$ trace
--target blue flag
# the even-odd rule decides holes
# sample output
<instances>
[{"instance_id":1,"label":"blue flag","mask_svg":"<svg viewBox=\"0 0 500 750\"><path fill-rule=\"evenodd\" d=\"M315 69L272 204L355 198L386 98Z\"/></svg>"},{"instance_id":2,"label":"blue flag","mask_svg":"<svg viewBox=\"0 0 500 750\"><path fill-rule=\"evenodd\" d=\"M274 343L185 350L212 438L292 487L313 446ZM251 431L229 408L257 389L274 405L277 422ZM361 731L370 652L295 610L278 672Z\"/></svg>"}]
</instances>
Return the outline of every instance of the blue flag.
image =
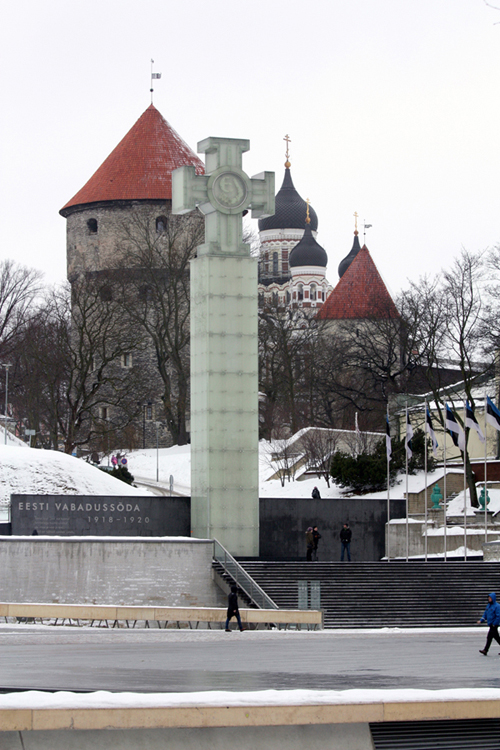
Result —
<instances>
[{"instance_id":1,"label":"blue flag","mask_svg":"<svg viewBox=\"0 0 500 750\"><path fill-rule=\"evenodd\" d=\"M386 444L387 460L389 461L391 460L392 452L392 446L390 433L390 429L389 418L387 414L386 417Z\"/></svg>"},{"instance_id":2,"label":"blue flag","mask_svg":"<svg viewBox=\"0 0 500 750\"><path fill-rule=\"evenodd\" d=\"M475 430L481 442L485 443L485 437L478 423L472 408L468 401L466 403L466 413L465 426L469 428Z\"/></svg>"},{"instance_id":3,"label":"blue flag","mask_svg":"<svg viewBox=\"0 0 500 750\"><path fill-rule=\"evenodd\" d=\"M409 460L413 456L412 445L411 440L413 436L413 430L407 410L406 411L406 437L405 441L406 453Z\"/></svg>"},{"instance_id":4,"label":"blue flag","mask_svg":"<svg viewBox=\"0 0 500 750\"><path fill-rule=\"evenodd\" d=\"M435 432L433 428L431 416L428 406L426 409L426 415L425 430L429 435L431 439L434 456L437 456L438 443Z\"/></svg>"},{"instance_id":5,"label":"blue flag","mask_svg":"<svg viewBox=\"0 0 500 750\"><path fill-rule=\"evenodd\" d=\"M446 405L446 412L445 425L450 434L455 445L463 452L465 452L466 445L464 432L458 422L455 415L447 403Z\"/></svg>"},{"instance_id":6,"label":"blue flag","mask_svg":"<svg viewBox=\"0 0 500 750\"><path fill-rule=\"evenodd\" d=\"M489 397L487 397L486 416L486 421L493 426L496 430L500 431L500 412Z\"/></svg>"}]
</instances>

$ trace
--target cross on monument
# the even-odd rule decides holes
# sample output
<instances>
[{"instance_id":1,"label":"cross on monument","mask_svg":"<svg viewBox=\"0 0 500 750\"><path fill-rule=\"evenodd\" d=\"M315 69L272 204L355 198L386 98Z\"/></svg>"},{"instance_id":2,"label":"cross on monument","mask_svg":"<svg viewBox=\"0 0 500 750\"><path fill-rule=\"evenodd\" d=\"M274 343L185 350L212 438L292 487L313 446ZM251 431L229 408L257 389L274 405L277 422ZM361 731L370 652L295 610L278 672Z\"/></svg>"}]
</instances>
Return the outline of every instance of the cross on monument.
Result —
<instances>
[{"instance_id":1,"label":"cross on monument","mask_svg":"<svg viewBox=\"0 0 500 750\"><path fill-rule=\"evenodd\" d=\"M275 210L275 189L273 172L264 172L249 178L242 169L242 154L249 150L250 142L246 139L229 139L210 137L200 142L197 147L198 153L206 153L206 175L196 175L195 166L183 166L172 173L172 214L188 213L197 207L205 216L205 244L198 247L198 255L247 255L250 247L242 240L242 214L251 208L251 218L261 218L273 215Z\"/></svg>"}]
</instances>

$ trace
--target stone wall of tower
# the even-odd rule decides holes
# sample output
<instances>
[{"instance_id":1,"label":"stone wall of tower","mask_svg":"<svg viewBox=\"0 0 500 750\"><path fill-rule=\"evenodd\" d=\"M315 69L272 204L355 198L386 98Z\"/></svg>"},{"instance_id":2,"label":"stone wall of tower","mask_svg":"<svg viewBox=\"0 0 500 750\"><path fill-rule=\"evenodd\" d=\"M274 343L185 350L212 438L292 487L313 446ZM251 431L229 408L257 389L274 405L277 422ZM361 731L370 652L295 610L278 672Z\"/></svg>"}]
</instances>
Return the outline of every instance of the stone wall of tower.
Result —
<instances>
[{"instance_id":1,"label":"stone wall of tower","mask_svg":"<svg viewBox=\"0 0 500 750\"><path fill-rule=\"evenodd\" d=\"M168 219L171 209L171 200L167 201L134 201L93 204L79 208L73 208L67 211L67 274L69 281L81 272L115 269L119 266L120 255L127 241L127 229L135 222L149 222L152 234L156 233L155 218L165 215ZM92 222L96 222L97 232Z\"/></svg>"},{"instance_id":2,"label":"stone wall of tower","mask_svg":"<svg viewBox=\"0 0 500 750\"><path fill-rule=\"evenodd\" d=\"M78 284L78 280L88 275L97 279L114 294L113 287L129 283L129 303L134 305L134 294L137 294L139 268L130 269L128 253L134 250L133 234L137 240L143 234L145 243L160 244L165 236L165 248L168 248L168 228L157 224L158 219L174 227L177 240L181 242L186 239L189 233L197 235L199 245L203 240L203 220L201 215L188 217L171 216L171 201L136 201L120 202L94 204L66 210L67 224L67 276L72 285ZM126 342L130 338L130 360L125 364L122 360L110 365L109 371L123 375L125 366L129 367L131 379L140 370L140 386L137 391L136 404L138 416L131 428L136 447L156 447L157 436L156 421L165 422L162 397L164 388L162 379L159 374L156 353L153 345L145 333L141 337L125 323L120 333ZM105 430L106 422L119 421L115 407L103 404L96 411L96 419ZM172 442L167 429L161 427L158 433L158 442L161 447L169 446ZM175 382L175 374L173 370L170 374ZM186 357L190 356L186 347ZM186 370L189 374L189 361Z\"/></svg>"}]
</instances>

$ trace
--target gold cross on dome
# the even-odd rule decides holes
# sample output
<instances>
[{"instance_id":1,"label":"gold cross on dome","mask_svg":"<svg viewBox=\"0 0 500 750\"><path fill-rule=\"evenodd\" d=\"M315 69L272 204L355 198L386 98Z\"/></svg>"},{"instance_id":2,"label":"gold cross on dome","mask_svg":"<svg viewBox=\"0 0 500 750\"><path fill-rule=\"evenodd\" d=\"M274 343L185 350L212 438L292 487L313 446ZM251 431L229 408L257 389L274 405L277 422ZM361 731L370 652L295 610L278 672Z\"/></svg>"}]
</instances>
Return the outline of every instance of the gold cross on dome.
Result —
<instances>
[{"instance_id":1,"label":"gold cross on dome","mask_svg":"<svg viewBox=\"0 0 500 750\"><path fill-rule=\"evenodd\" d=\"M354 215L355 219L355 232L359 231L358 230L357 227L358 213L355 211L353 215Z\"/></svg>"},{"instance_id":2,"label":"gold cross on dome","mask_svg":"<svg viewBox=\"0 0 500 750\"><path fill-rule=\"evenodd\" d=\"M286 141L286 166L289 166L289 144L291 141L291 140L288 134L282 139L285 141Z\"/></svg>"}]
</instances>

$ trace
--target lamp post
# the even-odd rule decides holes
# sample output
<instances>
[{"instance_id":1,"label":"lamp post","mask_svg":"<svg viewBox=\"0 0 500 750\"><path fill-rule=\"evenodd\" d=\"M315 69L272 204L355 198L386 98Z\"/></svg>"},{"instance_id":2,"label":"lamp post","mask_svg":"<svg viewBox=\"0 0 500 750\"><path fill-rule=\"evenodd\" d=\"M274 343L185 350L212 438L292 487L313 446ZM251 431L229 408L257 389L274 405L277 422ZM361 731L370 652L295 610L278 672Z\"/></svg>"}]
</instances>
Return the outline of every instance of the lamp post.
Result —
<instances>
[{"instance_id":1,"label":"lamp post","mask_svg":"<svg viewBox=\"0 0 500 750\"><path fill-rule=\"evenodd\" d=\"M156 481L159 482L159 427L161 426L161 422L156 421L158 422L155 422L156 426L156 459L157 457L156 464Z\"/></svg>"},{"instance_id":2,"label":"lamp post","mask_svg":"<svg viewBox=\"0 0 500 750\"><path fill-rule=\"evenodd\" d=\"M0 365L5 368L6 372L6 379L5 402L5 412L4 435L4 440L5 446L7 443L7 422L8 416L7 418L8 404L8 381L9 369L11 366L11 364L3 363L5 364Z\"/></svg>"},{"instance_id":3,"label":"lamp post","mask_svg":"<svg viewBox=\"0 0 500 750\"><path fill-rule=\"evenodd\" d=\"M142 423L143 431L143 451L146 446L146 409L152 407L152 401L148 401L141 404L141 402L138 402L138 406L141 406L142 410L142 419L143 425Z\"/></svg>"}]
</instances>

